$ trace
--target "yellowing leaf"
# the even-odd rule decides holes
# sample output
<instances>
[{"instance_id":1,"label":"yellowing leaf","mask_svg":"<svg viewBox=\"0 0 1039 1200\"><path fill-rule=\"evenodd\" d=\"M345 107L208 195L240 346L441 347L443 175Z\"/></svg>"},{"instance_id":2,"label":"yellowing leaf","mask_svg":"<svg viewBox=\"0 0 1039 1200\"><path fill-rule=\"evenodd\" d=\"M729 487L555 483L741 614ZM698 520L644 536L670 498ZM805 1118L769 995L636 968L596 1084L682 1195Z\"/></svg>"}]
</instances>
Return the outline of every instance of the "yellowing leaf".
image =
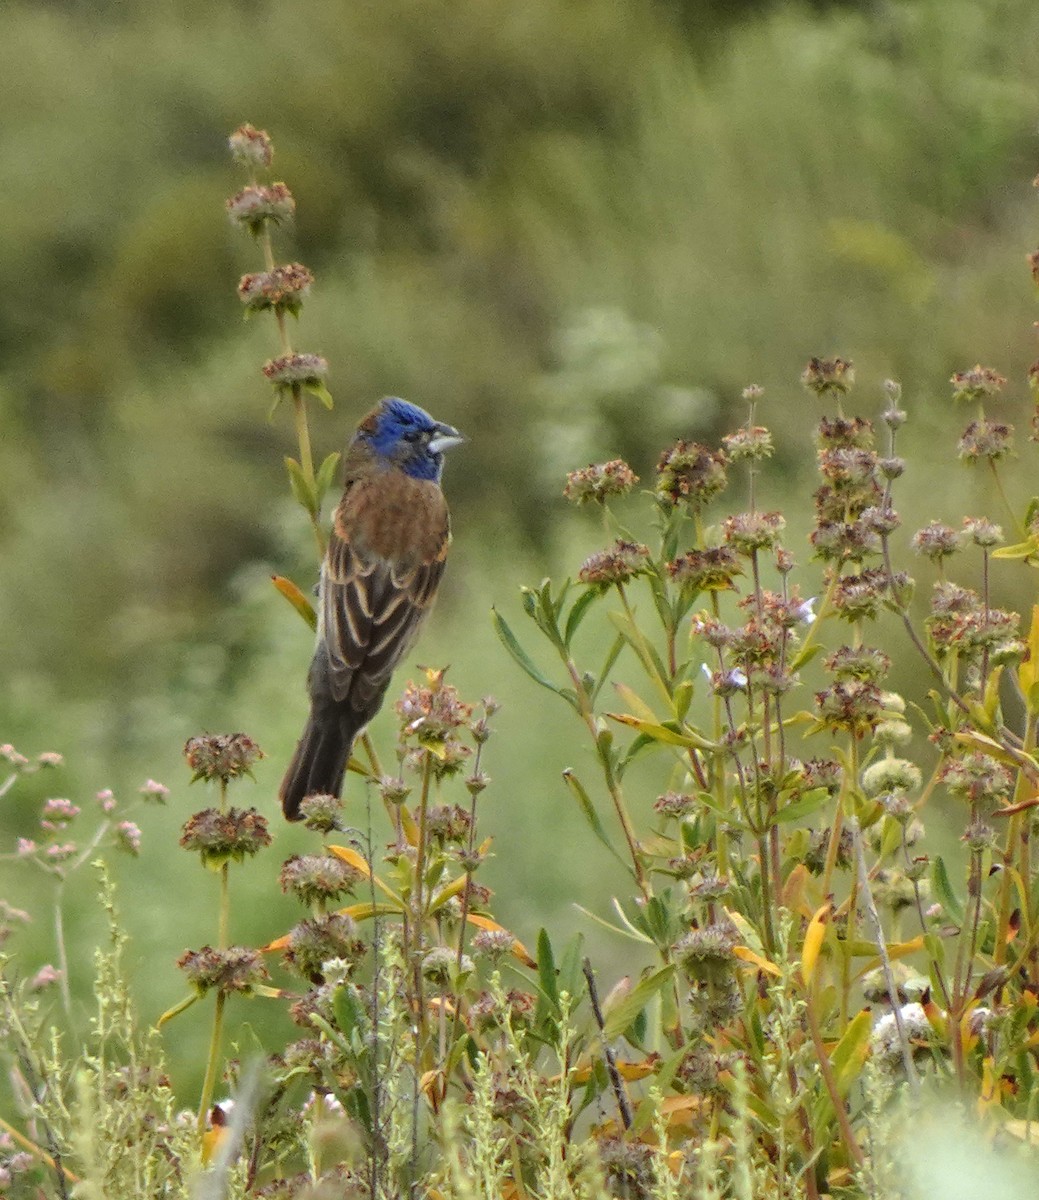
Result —
<instances>
[{"instance_id":1,"label":"yellowing leaf","mask_svg":"<svg viewBox=\"0 0 1039 1200\"><path fill-rule=\"evenodd\" d=\"M481 914L469 913L467 919L468 923L481 929L494 932L507 932L503 927L492 919ZM536 969L537 964L520 940L513 938L512 954L529 969Z\"/></svg>"},{"instance_id":2,"label":"yellowing leaf","mask_svg":"<svg viewBox=\"0 0 1039 1200\"><path fill-rule=\"evenodd\" d=\"M296 610L314 631L317 626L317 617L312 603L295 583L288 578L278 575L272 575L272 582L276 589Z\"/></svg>"},{"instance_id":3,"label":"yellowing leaf","mask_svg":"<svg viewBox=\"0 0 1039 1200\"><path fill-rule=\"evenodd\" d=\"M805 936L801 961L801 976L806 986L810 985L825 936L827 923L833 906L828 902L818 908L810 921Z\"/></svg>"},{"instance_id":4,"label":"yellowing leaf","mask_svg":"<svg viewBox=\"0 0 1039 1200\"><path fill-rule=\"evenodd\" d=\"M335 845L330 845L328 849L330 853L360 872L364 878L372 879L376 886L388 896L399 906L404 906L401 898L377 875L373 875L364 857L357 851L351 847Z\"/></svg>"},{"instance_id":5,"label":"yellowing leaf","mask_svg":"<svg viewBox=\"0 0 1039 1200\"><path fill-rule=\"evenodd\" d=\"M778 966L746 946L738 945L733 948L734 956L744 962L754 966L758 969L775 977L779 977L781 972Z\"/></svg>"}]
</instances>

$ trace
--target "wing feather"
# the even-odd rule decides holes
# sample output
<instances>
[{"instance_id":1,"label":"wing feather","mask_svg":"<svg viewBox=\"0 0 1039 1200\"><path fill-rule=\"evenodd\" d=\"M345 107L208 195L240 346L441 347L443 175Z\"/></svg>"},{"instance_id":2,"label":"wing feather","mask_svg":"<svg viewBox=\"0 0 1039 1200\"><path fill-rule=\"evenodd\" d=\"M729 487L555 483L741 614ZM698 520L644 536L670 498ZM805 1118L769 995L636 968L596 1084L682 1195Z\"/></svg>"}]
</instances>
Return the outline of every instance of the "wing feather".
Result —
<instances>
[{"instance_id":1,"label":"wing feather","mask_svg":"<svg viewBox=\"0 0 1039 1200\"><path fill-rule=\"evenodd\" d=\"M334 701L345 703L366 721L375 713L390 681L393 670L414 641L434 599L444 566L444 553L439 553L433 560L404 568L370 553L366 555L336 533L332 534L321 582L319 636L324 642L328 686Z\"/></svg>"}]
</instances>

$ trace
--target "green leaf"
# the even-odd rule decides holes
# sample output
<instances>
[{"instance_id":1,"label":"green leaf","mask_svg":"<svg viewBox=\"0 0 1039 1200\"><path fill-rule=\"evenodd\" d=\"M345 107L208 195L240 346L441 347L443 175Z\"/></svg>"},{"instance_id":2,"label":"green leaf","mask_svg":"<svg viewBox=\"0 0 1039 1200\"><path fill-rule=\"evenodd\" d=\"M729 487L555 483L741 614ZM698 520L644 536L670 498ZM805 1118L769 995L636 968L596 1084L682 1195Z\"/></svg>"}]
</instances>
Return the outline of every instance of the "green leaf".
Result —
<instances>
[{"instance_id":1,"label":"green leaf","mask_svg":"<svg viewBox=\"0 0 1039 1200\"><path fill-rule=\"evenodd\" d=\"M563 770L563 779L577 800L580 808L595 836L610 852L627 871L631 872L631 867L613 845L599 817L592 800L584 787L570 768Z\"/></svg>"},{"instance_id":2,"label":"green leaf","mask_svg":"<svg viewBox=\"0 0 1039 1200\"><path fill-rule=\"evenodd\" d=\"M801 819L819 810L829 800L829 792L824 787L809 790L795 802L782 806L777 813L775 819L777 823L787 823Z\"/></svg>"},{"instance_id":3,"label":"green leaf","mask_svg":"<svg viewBox=\"0 0 1039 1200\"><path fill-rule=\"evenodd\" d=\"M789 670L791 673L799 670L821 653L824 647L817 643L813 643L807 647L793 658L789 666Z\"/></svg>"},{"instance_id":4,"label":"green leaf","mask_svg":"<svg viewBox=\"0 0 1039 1200\"><path fill-rule=\"evenodd\" d=\"M675 969L674 965L667 965L644 979L637 985L605 1015L603 1035L607 1041L611 1041L621 1035L633 1022L646 1006L674 977Z\"/></svg>"},{"instance_id":5,"label":"green leaf","mask_svg":"<svg viewBox=\"0 0 1039 1200\"><path fill-rule=\"evenodd\" d=\"M354 1033L358 1035L356 1043L357 1047L364 1047L366 1043L364 1033L366 1014L360 999L353 988L340 985L333 994L333 1010L338 1028L345 1041L353 1047L355 1043Z\"/></svg>"},{"instance_id":6,"label":"green leaf","mask_svg":"<svg viewBox=\"0 0 1039 1200\"><path fill-rule=\"evenodd\" d=\"M516 662L529 677L541 686L564 698L567 702L576 708L576 697L551 681L534 663L519 643L509 626L496 609L492 608L492 620L500 640Z\"/></svg>"},{"instance_id":7,"label":"green leaf","mask_svg":"<svg viewBox=\"0 0 1039 1200\"><path fill-rule=\"evenodd\" d=\"M717 749L716 745L690 730L684 732L672 727L676 722L670 722L663 724L647 720L631 714L611 713L604 714L610 719L631 727L657 741L676 746L691 747L706 751L713 751Z\"/></svg>"},{"instance_id":8,"label":"green leaf","mask_svg":"<svg viewBox=\"0 0 1039 1200\"><path fill-rule=\"evenodd\" d=\"M298 503L310 513L316 515L319 507L312 483L307 478L300 464L294 459L287 456L284 460L289 475L290 483L293 494Z\"/></svg>"},{"instance_id":9,"label":"green leaf","mask_svg":"<svg viewBox=\"0 0 1039 1200\"><path fill-rule=\"evenodd\" d=\"M341 458L340 452L336 451L326 457L317 471L316 480L316 488L319 501L323 499L333 482L336 469Z\"/></svg>"},{"instance_id":10,"label":"green leaf","mask_svg":"<svg viewBox=\"0 0 1039 1200\"><path fill-rule=\"evenodd\" d=\"M558 1009L559 994L555 961L550 939L546 930L542 928L538 932L537 945L537 964L539 981L542 995L549 1001L554 1009Z\"/></svg>"},{"instance_id":11,"label":"green leaf","mask_svg":"<svg viewBox=\"0 0 1039 1200\"><path fill-rule=\"evenodd\" d=\"M932 882L936 896L956 924L962 926L964 922L964 913L962 904L954 894L944 861L941 856L935 856L932 865Z\"/></svg>"},{"instance_id":12,"label":"green leaf","mask_svg":"<svg viewBox=\"0 0 1039 1200\"><path fill-rule=\"evenodd\" d=\"M622 635L618 634L611 646L604 661L603 666L599 674L598 682L590 699L593 703L602 687L606 683L609 673L626 644L626 640Z\"/></svg>"},{"instance_id":13,"label":"green leaf","mask_svg":"<svg viewBox=\"0 0 1039 1200\"><path fill-rule=\"evenodd\" d=\"M558 976L559 990L567 992L571 998L573 1012L585 988L585 982L583 970L584 949L583 945L584 939L582 933L575 933L568 943L559 965Z\"/></svg>"},{"instance_id":14,"label":"green leaf","mask_svg":"<svg viewBox=\"0 0 1039 1200\"><path fill-rule=\"evenodd\" d=\"M330 392L322 381L317 379L306 380L302 385L305 391L315 396L327 410L332 410L334 406L333 399Z\"/></svg>"},{"instance_id":15,"label":"green leaf","mask_svg":"<svg viewBox=\"0 0 1039 1200\"><path fill-rule=\"evenodd\" d=\"M593 588L589 588L573 603L567 618L563 638L564 645L568 651L573 637L591 605L601 596L600 592Z\"/></svg>"}]
</instances>

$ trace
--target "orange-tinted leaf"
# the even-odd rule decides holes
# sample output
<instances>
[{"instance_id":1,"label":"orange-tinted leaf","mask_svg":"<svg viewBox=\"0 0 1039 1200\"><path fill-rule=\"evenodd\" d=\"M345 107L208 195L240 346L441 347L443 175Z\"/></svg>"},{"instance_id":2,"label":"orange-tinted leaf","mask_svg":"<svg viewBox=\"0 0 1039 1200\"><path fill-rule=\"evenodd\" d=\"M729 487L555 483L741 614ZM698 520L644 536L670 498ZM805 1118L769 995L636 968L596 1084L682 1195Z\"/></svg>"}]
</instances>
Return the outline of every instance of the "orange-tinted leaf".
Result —
<instances>
[{"instance_id":1,"label":"orange-tinted leaf","mask_svg":"<svg viewBox=\"0 0 1039 1200\"><path fill-rule=\"evenodd\" d=\"M801 961L801 976L806 986L810 985L824 940L828 921L831 913L832 905L828 902L818 908L810 921L805 936Z\"/></svg>"},{"instance_id":2,"label":"orange-tinted leaf","mask_svg":"<svg viewBox=\"0 0 1039 1200\"><path fill-rule=\"evenodd\" d=\"M480 914L470 913L467 918L468 922L478 928L494 932L507 932L503 927L492 919ZM513 938L512 954L529 969L536 969L537 964L520 940Z\"/></svg>"},{"instance_id":3,"label":"orange-tinted leaf","mask_svg":"<svg viewBox=\"0 0 1039 1200\"><path fill-rule=\"evenodd\" d=\"M317 628L317 618L312 603L294 582L287 578L279 575L272 575L272 582L275 587L290 603L313 630Z\"/></svg>"},{"instance_id":4,"label":"orange-tinted leaf","mask_svg":"<svg viewBox=\"0 0 1039 1200\"><path fill-rule=\"evenodd\" d=\"M754 966L758 969L775 977L779 977L781 972L778 966L746 946L737 945L733 950L735 957L744 962Z\"/></svg>"}]
</instances>

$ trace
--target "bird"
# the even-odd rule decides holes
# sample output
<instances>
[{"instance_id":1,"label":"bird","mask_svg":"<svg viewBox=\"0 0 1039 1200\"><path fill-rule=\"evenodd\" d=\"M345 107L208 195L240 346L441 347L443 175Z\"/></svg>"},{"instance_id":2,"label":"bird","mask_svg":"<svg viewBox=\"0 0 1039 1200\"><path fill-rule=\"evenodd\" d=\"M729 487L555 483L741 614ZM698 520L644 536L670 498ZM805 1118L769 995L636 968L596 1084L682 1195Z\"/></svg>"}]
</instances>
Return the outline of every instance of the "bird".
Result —
<instances>
[{"instance_id":1,"label":"bird","mask_svg":"<svg viewBox=\"0 0 1039 1200\"><path fill-rule=\"evenodd\" d=\"M413 643L436 597L451 540L449 509L440 485L445 451L466 440L456 429L431 417L424 409L398 397L385 397L361 420L344 454L344 492L335 513L318 585L316 645L308 676L310 713L279 791L283 812L289 822L302 819L301 802L314 793L340 796L352 745L380 708L395 667Z\"/></svg>"}]
</instances>

